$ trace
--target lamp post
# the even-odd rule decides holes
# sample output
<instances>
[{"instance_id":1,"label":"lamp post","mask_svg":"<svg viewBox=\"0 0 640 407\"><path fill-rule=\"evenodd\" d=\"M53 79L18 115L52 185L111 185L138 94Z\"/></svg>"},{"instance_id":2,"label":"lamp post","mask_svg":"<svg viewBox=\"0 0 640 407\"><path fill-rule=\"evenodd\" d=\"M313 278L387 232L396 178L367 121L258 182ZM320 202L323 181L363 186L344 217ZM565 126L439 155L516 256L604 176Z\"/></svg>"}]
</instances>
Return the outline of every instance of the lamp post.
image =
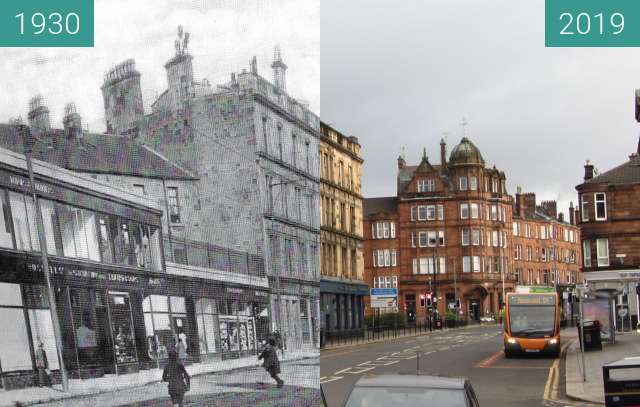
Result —
<instances>
[{"instance_id":1,"label":"lamp post","mask_svg":"<svg viewBox=\"0 0 640 407\"><path fill-rule=\"evenodd\" d=\"M47 250L47 245L40 205L35 186L35 180L32 163L32 151L34 142L29 127L25 125L19 125L19 131L23 143L30 185L31 194L34 201L36 216L37 227L43 272L47 286L49 305L56 344L63 389L64 393L69 391L68 375L65 366L63 355L62 333L58 316L56 299L50 274Z\"/></svg>"}]
</instances>

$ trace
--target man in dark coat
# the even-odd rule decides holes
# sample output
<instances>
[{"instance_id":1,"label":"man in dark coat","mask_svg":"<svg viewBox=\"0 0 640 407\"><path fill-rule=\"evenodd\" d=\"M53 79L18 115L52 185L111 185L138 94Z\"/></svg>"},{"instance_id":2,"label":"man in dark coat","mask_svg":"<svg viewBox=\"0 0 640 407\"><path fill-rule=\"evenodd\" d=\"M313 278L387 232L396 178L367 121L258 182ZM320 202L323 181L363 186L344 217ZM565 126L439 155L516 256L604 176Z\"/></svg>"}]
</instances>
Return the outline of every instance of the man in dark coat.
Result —
<instances>
[{"instance_id":1,"label":"man in dark coat","mask_svg":"<svg viewBox=\"0 0 640 407\"><path fill-rule=\"evenodd\" d=\"M284 381L277 375L281 372L280 367L280 363L276 351L276 341L274 337L269 337L265 349L261 353L258 358L259 360L264 359L263 366L273 379L276 380L278 387L283 387Z\"/></svg>"},{"instance_id":2,"label":"man in dark coat","mask_svg":"<svg viewBox=\"0 0 640 407\"><path fill-rule=\"evenodd\" d=\"M183 365L178 359L178 354L174 351L170 351L168 363L163 372L163 381L168 382L168 390L173 406L182 407L184 394L190 389L190 377Z\"/></svg>"},{"instance_id":3,"label":"man in dark coat","mask_svg":"<svg viewBox=\"0 0 640 407\"><path fill-rule=\"evenodd\" d=\"M48 386L46 387L51 387L51 382L47 370L49 366L46 353L43 347L43 343L39 341L38 347L35 353L35 357L36 367L38 374L38 383L39 387Z\"/></svg>"}]
</instances>

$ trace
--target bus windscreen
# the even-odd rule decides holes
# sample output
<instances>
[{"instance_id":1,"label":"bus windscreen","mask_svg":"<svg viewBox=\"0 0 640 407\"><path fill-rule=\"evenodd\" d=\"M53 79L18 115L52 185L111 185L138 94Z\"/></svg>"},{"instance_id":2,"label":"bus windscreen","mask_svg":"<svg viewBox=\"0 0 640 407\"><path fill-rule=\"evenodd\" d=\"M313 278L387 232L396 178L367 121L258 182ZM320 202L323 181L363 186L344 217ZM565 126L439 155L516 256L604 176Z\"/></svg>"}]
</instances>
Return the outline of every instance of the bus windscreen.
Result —
<instances>
[{"instance_id":1,"label":"bus windscreen","mask_svg":"<svg viewBox=\"0 0 640 407\"><path fill-rule=\"evenodd\" d=\"M517 295L509 297L509 327L512 336L524 338L541 338L553 336L555 332L555 317L556 319L555 297L542 295L538 296L536 295L518 296Z\"/></svg>"}]
</instances>

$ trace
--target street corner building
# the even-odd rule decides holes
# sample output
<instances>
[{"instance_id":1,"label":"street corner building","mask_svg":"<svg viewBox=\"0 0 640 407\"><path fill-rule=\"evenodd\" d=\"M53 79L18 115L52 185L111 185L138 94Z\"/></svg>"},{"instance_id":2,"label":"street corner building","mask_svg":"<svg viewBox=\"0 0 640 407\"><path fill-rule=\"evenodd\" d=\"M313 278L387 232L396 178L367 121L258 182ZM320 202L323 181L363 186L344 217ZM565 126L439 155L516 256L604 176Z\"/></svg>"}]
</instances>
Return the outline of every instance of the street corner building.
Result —
<instances>
[{"instance_id":1,"label":"street corner building","mask_svg":"<svg viewBox=\"0 0 640 407\"><path fill-rule=\"evenodd\" d=\"M584 182L576 186L579 202L579 206L574 213L581 231L584 280L591 290L610 297L615 317L613 323L617 330L628 330L637 328L639 312L640 251L640 207L637 203L640 199L640 142L637 150L629 155L627 160L612 169L597 174L593 164L588 160L584 166Z\"/></svg>"},{"instance_id":2,"label":"street corner building","mask_svg":"<svg viewBox=\"0 0 640 407\"><path fill-rule=\"evenodd\" d=\"M285 350L316 354L319 346L319 157L319 119L302 103L286 95L285 65L278 47L273 54L274 85L259 75L255 57L246 69L215 89L207 80L195 81L186 40L180 29L175 52L166 64L168 87L145 113L140 94L141 75L130 58L106 73L102 86L107 133L93 133L84 128L79 110L72 102L65 107L62 128L52 126L48 107L40 95L30 100L28 114L29 141L45 225L47 247L62 332L63 361L72 378L86 378L162 367L180 338L186 347L186 364L256 355L260 342L279 329ZM0 278L0 311L13 328L0 335L0 359L5 389L33 385L34 352L38 341L43 341L56 381L60 380L56 358L56 349L39 251L34 202L26 195L31 185L26 177L21 119L0 126L1 197L4 213L0 245L0 259L4 264Z\"/></svg>"},{"instance_id":3,"label":"street corner building","mask_svg":"<svg viewBox=\"0 0 640 407\"><path fill-rule=\"evenodd\" d=\"M421 162L414 166L407 165L403 156L398 157L397 197L365 199L365 276L371 287L398 288L398 306L408 322L424 323L430 313L424 298L430 294L434 300L433 308L443 316L447 310L459 313L460 318L476 321L483 317L497 314L501 307L504 292L513 290L515 286L511 250L512 197L506 193L506 175L495 167L487 168L480 150L465 136L453 149L447 161L445 140L440 141L440 165L432 164L424 152Z\"/></svg>"},{"instance_id":4,"label":"street corner building","mask_svg":"<svg viewBox=\"0 0 640 407\"><path fill-rule=\"evenodd\" d=\"M425 151L420 164L409 166L402 155L398 159L397 196L364 199L364 252L365 280L373 288L398 288L398 308L381 308L380 312L401 312L407 322L424 323L432 311L456 313L459 320L478 321L484 317L496 317L502 308L505 294L516 289L517 284L552 286L549 270L562 270L557 273L563 284L574 284L578 279L579 236L577 228L556 214L555 202L549 201L536 206L534 194L516 194L516 200L506 192L506 174L494 166L488 167L478 147L468 137L463 137L446 159L446 142L440 141L440 165L432 164ZM527 253L540 252L542 245L546 257L521 256L523 245ZM520 234L522 227L526 231L545 228L544 237L539 234ZM376 310L367 306L366 315L373 315Z\"/></svg>"},{"instance_id":5,"label":"street corner building","mask_svg":"<svg viewBox=\"0 0 640 407\"><path fill-rule=\"evenodd\" d=\"M250 280L267 278L270 292L269 332L280 330L287 349L315 349L319 347L319 269L320 227L317 215L319 211L319 118L310 111L306 103L289 96L286 89L286 65L280 48L276 45L271 66L272 83L260 75L256 57L248 61L248 68L231 74L228 82L214 86L207 79L195 80L194 59L188 50L187 35L179 31L175 52L164 65L168 86L151 105L151 112L145 114L142 105L140 86L141 77L132 58L118 65L106 74L102 88L108 132L116 134L150 150L194 174L198 178L182 189L178 184L164 186L170 203L168 236L172 244L166 248L170 261L195 267L226 266L225 250L216 254L215 247L221 247L241 256L239 261Z\"/></svg>"},{"instance_id":6,"label":"street corner building","mask_svg":"<svg viewBox=\"0 0 640 407\"><path fill-rule=\"evenodd\" d=\"M361 147L356 137L344 135L326 123L321 123L320 156L321 203L320 207L321 229L321 324L322 338L327 338L334 334L354 334L363 329L364 317L364 297L368 295L368 285L364 282L363 249L361 174L363 162L360 151Z\"/></svg>"}]
</instances>

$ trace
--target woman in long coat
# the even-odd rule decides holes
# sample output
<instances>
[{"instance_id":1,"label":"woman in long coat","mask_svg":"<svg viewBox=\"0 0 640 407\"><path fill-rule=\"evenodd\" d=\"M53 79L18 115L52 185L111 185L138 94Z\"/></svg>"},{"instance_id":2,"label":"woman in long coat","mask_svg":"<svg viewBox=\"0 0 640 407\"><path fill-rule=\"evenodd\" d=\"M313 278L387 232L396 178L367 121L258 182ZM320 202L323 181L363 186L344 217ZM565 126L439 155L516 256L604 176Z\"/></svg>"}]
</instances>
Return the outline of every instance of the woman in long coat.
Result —
<instances>
[{"instance_id":1,"label":"woman in long coat","mask_svg":"<svg viewBox=\"0 0 640 407\"><path fill-rule=\"evenodd\" d=\"M174 350L169 353L169 358L168 363L163 372L163 381L168 382L168 390L173 406L182 407L184 394L189 391L190 385L190 377L183 365L178 359L178 355Z\"/></svg>"},{"instance_id":2,"label":"woman in long coat","mask_svg":"<svg viewBox=\"0 0 640 407\"><path fill-rule=\"evenodd\" d=\"M284 381L277 375L281 373L280 367L280 363L276 351L276 343L275 338L271 337L268 340L264 350L261 353L258 358L259 360L264 359L263 366L273 379L276 380L278 387L283 387Z\"/></svg>"}]
</instances>

